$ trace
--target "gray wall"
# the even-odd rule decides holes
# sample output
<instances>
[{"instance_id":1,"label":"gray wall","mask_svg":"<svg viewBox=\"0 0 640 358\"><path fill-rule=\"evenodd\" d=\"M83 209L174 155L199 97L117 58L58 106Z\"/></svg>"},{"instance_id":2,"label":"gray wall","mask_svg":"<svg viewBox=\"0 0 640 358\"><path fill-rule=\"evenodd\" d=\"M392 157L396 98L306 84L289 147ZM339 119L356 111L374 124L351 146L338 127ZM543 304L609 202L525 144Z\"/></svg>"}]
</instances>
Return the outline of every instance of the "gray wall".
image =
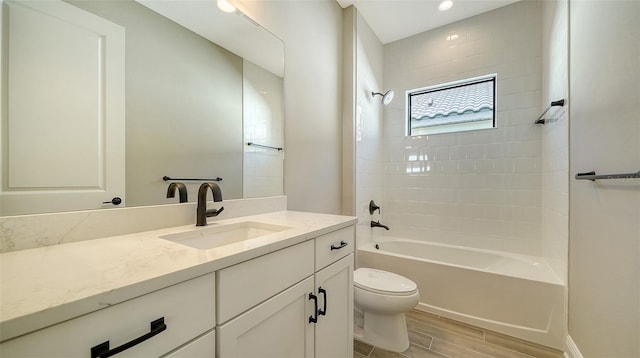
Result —
<instances>
[{"instance_id":1,"label":"gray wall","mask_svg":"<svg viewBox=\"0 0 640 358\"><path fill-rule=\"evenodd\" d=\"M585 357L640 357L640 184L638 180L606 180L595 182L570 180L569 291L569 334ZM599 173L633 172L640 169L640 28L637 21L640 16L640 1L575 1L571 0L570 8L570 174L594 170Z\"/></svg>"},{"instance_id":2,"label":"gray wall","mask_svg":"<svg viewBox=\"0 0 640 358\"><path fill-rule=\"evenodd\" d=\"M285 79L284 83L285 109L285 193L288 198L288 209L293 210L338 214L342 211L342 10L335 0L294 1L263 1L241 0L239 7L285 42Z\"/></svg>"},{"instance_id":3,"label":"gray wall","mask_svg":"<svg viewBox=\"0 0 640 358\"><path fill-rule=\"evenodd\" d=\"M242 198L242 59L209 41L132 1L70 1L73 5L96 14L124 27L126 31L126 191L127 206L173 203L178 199L165 199L167 184L161 180L163 176L200 178L221 177L225 180L220 183L225 199ZM190 202L196 199L198 182L189 186Z\"/></svg>"}]
</instances>

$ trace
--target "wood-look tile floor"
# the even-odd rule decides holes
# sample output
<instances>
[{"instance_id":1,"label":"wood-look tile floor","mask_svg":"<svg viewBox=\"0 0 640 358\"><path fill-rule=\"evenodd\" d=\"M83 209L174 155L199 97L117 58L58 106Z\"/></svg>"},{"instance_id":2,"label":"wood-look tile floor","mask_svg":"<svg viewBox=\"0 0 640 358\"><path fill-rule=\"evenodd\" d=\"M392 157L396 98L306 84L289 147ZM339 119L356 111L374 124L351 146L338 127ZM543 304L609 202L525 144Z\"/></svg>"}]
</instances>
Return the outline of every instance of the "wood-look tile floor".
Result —
<instances>
[{"instance_id":1,"label":"wood-look tile floor","mask_svg":"<svg viewBox=\"0 0 640 358\"><path fill-rule=\"evenodd\" d=\"M434 357L443 358L456 358L461 357L468 358L563 358L563 352L507 336L427 313L412 309L406 316L410 343L410 347L404 352L399 353L386 351L358 341L354 340L354 358L430 358Z\"/></svg>"}]
</instances>

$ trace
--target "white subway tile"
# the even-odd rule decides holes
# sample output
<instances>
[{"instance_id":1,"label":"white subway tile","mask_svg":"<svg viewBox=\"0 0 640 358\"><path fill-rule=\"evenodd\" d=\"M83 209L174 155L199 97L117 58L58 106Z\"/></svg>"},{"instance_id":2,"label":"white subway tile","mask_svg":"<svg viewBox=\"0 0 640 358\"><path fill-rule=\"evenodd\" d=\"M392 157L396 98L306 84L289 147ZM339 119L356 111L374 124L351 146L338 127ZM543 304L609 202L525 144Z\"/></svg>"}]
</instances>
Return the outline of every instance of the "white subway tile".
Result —
<instances>
[{"instance_id":1,"label":"white subway tile","mask_svg":"<svg viewBox=\"0 0 640 358\"><path fill-rule=\"evenodd\" d=\"M562 201L567 189L560 184L567 167L566 128L536 127L531 124L541 109L542 65L540 45L530 46L543 40L532 33L541 29L540 20L530 21L522 7L533 8L540 5L524 2L513 9L503 9L478 16L456 25L429 32L385 46L385 87L392 86L396 92L488 73L498 73L497 129L461 133L405 138L404 104L401 100L384 109L382 156L374 146L366 147L361 157L367 160L361 163L368 184L362 189L375 190L376 181L371 173L384 169L382 184L385 204L384 223L393 225L394 232L420 239L526 253L539 252L542 218L552 227L562 220ZM542 185L548 190L544 204L555 208L548 217L542 214ZM460 36L455 42L444 39L455 30ZM544 131L549 131L545 145L544 160L541 141ZM522 23L532 26L521 32L514 28ZM376 164L376 154L382 158L385 166Z\"/></svg>"},{"instance_id":2,"label":"white subway tile","mask_svg":"<svg viewBox=\"0 0 640 358\"><path fill-rule=\"evenodd\" d=\"M457 169L458 173L463 174L467 174L474 173L476 169L475 164L476 166L476 161L474 160L461 160L457 162Z\"/></svg>"}]
</instances>

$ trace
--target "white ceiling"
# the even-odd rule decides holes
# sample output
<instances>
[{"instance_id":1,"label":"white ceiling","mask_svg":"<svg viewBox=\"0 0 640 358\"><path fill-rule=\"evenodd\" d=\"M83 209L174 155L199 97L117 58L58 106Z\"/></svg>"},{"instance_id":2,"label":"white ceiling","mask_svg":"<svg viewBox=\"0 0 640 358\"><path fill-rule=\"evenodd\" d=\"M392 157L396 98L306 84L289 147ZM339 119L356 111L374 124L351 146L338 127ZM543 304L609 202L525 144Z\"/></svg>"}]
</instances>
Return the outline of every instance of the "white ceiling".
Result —
<instances>
[{"instance_id":1,"label":"white ceiling","mask_svg":"<svg viewBox=\"0 0 640 358\"><path fill-rule=\"evenodd\" d=\"M452 8L446 11L439 11L438 6L442 0L336 0L343 8L354 5L370 26L383 44L385 44L436 28L451 23L482 13L513 3L519 0L453 0L454 4Z\"/></svg>"}]
</instances>

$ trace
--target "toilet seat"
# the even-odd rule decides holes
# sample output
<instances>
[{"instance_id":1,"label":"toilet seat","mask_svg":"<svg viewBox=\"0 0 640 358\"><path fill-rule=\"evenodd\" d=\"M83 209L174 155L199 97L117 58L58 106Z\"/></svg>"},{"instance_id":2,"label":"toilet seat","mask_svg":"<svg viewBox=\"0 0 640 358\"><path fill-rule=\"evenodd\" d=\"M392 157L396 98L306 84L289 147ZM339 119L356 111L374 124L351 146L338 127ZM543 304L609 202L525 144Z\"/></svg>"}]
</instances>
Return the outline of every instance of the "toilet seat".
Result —
<instances>
[{"instance_id":1,"label":"toilet seat","mask_svg":"<svg viewBox=\"0 0 640 358\"><path fill-rule=\"evenodd\" d=\"M354 271L354 283L355 287L370 292L388 295L399 295L403 296L415 294L417 291L417 285L412 281L407 278L390 272L368 268L360 268Z\"/></svg>"}]
</instances>

